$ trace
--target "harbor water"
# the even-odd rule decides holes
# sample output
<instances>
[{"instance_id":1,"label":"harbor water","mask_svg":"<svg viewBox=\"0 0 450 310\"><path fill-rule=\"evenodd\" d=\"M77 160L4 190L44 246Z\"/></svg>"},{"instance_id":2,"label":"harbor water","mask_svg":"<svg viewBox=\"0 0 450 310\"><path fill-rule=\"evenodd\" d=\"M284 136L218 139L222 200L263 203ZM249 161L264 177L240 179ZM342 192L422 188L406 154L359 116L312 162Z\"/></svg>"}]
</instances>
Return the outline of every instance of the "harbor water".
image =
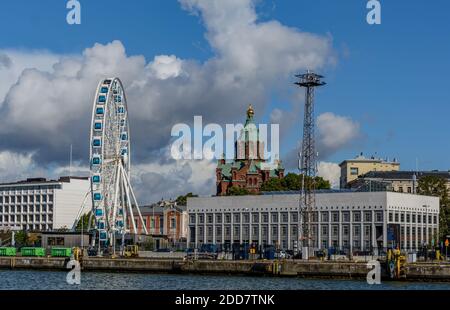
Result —
<instances>
[{"instance_id":1,"label":"harbor water","mask_svg":"<svg viewBox=\"0 0 450 310\"><path fill-rule=\"evenodd\" d=\"M379 285L370 285L363 279L354 280L286 278L240 276L194 275L150 274L128 273L82 272L80 285L69 285L66 281L67 272L61 271L0 270L0 290L103 290L107 289L118 290L224 290L375 290L450 290L450 282L383 282Z\"/></svg>"}]
</instances>

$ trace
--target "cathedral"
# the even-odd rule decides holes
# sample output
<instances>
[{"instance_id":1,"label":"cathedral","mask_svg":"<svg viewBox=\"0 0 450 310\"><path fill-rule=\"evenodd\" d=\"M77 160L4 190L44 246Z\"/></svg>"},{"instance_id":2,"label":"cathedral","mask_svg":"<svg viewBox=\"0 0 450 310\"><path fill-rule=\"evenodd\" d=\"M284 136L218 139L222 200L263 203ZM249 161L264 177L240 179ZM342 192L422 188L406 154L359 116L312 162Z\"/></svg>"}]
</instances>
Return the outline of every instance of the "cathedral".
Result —
<instances>
[{"instance_id":1,"label":"cathedral","mask_svg":"<svg viewBox=\"0 0 450 310\"><path fill-rule=\"evenodd\" d=\"M254 111L251 104L247 111L247 118L244 127L235 143L235 155L233 161L228 162L224 159L219 160L216 170L216 177L217 195L227 195L232 187L244 189L253 194L258 194L263 183L271 178L284 178L284 169L280 161L276 161L277 167L274 169L265 169L262 164L267 162L264 158L264 142L259 140L259 132L254 121Z\"/></svg>"}]
</instances>

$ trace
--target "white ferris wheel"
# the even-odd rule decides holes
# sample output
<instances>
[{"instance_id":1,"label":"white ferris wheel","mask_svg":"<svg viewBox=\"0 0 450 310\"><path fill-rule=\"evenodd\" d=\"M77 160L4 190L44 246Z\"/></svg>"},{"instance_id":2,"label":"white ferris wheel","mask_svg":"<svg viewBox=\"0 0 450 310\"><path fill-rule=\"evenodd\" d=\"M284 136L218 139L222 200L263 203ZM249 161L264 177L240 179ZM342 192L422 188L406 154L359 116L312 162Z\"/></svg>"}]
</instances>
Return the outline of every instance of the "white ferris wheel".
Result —
<instances>
[{"instance_id":1,"label":"white ferris wheel","mask_svg":"<svg viewBox=\"0 0 450 310\"><path fill-rule=\"evenodd\" d=\"M95 218L95 238L93 238L93 245L97 240L99 247L115 246L116 237L121 235L123 243L125 234L131 232L137 233L137 224L135 220L133 211L137 210L143 232L147 235L147 230L140 212L137 201L130 182L130 160L131 154L130 141L130 135L126 97L122 83L118 78L110 78L99 81L93 105L91 129L90 134L90 158L92 213Z\"/></svg>"}]
</instances>

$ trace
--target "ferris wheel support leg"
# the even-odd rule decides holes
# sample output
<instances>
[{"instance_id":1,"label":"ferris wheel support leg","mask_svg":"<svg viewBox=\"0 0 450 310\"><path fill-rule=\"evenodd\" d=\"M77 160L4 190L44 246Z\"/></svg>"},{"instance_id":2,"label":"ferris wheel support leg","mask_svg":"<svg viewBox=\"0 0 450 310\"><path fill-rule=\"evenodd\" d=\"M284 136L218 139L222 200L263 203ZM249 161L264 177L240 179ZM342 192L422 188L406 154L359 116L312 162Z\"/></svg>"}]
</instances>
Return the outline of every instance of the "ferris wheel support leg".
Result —
<instances>
[{"instance_id":1,"label":"ferris wheel support leg","mask_svg":"<svg viewBox=\"0 0 450 310\"><path fill-rule=\"evenodd\" d=\"M112 220L113 225L115 226L115 221L117 209L118 191L119 190L120 172L120 167L118 166L116 170L116 184L115 188L114 197Z\"/></svg>"},{"instance_id":2,"label":"ferris wheel support leg","mask_svg":"<svg viewBox=\"0 0 450 310\"><path fill-rule=\"evenodd\" d=\"M132 210L131 199L127 184L125 184L125 192L127 205L129 209L130 214L130 218L133 228L134 235L135 234L137 234L136 224L134 219L134 215ZM121 173L124 178L125 182L128 183L127 180L126 175L124 172L123 167L120 166Z\"/></svg>"},{"instance_id":3,"label":"ferris wheel support leg","mask_svg":"<svg viewBox=\"0 0 450 310\"><path fill-rule=\"evenodd\" d=\"M135 203L138 214L141 222L144 229L145 234L148 234L148 232L144 222L143 219L142 215L139 208L137 200L134 194L134 192L132 188L128 178L126 174L125 173L125 178L129 188L131 192L131 194Z\"/></svg>"}]
</instances>

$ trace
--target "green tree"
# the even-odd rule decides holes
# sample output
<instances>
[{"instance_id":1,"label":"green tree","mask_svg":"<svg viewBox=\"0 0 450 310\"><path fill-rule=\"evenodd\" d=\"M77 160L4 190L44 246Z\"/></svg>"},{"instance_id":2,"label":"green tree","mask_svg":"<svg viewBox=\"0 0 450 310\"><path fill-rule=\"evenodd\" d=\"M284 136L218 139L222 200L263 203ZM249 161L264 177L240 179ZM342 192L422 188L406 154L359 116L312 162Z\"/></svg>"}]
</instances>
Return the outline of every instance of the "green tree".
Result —
<instances>
[{"instance_id":1,"label":"green tree","mask_svg":"<svg viewBox=\"0 0 450 310\"><path fill-rule=\"evenodd\" d=\"M16 232L14 237L16 244L16 246L20 248L21 247L26 246L28 242L28 235L26 231L19 231L17 232Z\"/></svg>"},{"instance_id":2,"label":"green tree","mask_svg":"<svg viewBox=\"0 0 450 310\"><path fill-rule=\"evenodd\" d=\"M177 205L182 206L186 206L187 204L187 198L192 197L198 197L198 195L195 195L191 192L183 196L178 196L176 200Z\"/></svg>"},{"instance_id":3,"label":"green tree","mask_svg":"<svg viewBox=\"0 0 450 310\"><path fill-rule=\"evenodd\" d=\"M83 227L83 232L85 232L88 230L89 226L89 219L91 215L91 211L87 213L82 215L79 220L76 227L76 231L81 231ZM92 216L91 220L91 224L90 227L94 227L94 219Z\"/></svg>"},{"instance_id":4,"label":"green tree","mask_svg":"<svg viewBox=\"0 0 450 310\"><path fill-rule=\"evenodd\" d=\"M279 191L284 190L285 186L282 182L282 180L277 178L272 178L262 184L260 190L263 191Z\"/></svg>"},{"instance_id":5,"label":"green tree","mask_svg":"<svg viewBox=\"0 0 450 310\"><path fill-rule=\"evenodd\" d=\"M288 173L285 177L281 179L277 178L272 178L262 184L261 191L292 191L297 190L297 191L301 189L303 185L303 176L293 173ZM330 189L331 187L329 180L325 180L321 177L315 177L315 188L320 190L321 189ZM311 177L306 177L304 181L307 187L312 181Z\"/></svg>"},{"instance_id":6,"label":"green tree","mask_svg":"<svg viewBox=\"0 0 450 310\"><path fill-rule=\"evenodd\" d=\"M301 189L301 180L300 176L294 173L289 173L282 179L283 189L284 190L298 190L300 187Z\"/></svg>"},{"instance_id":7,"label":"green tree","mask_svg":"<svg viewBox=\"0 0 450 310\"><path fill-rule=\"evenodd\" d=\"M449 201L449 197L445 179L437 176L426 176L419 179L418 186L418 193L422 195L432 196L439 197L440 205L439 228L439 234L440 240L444 239L445 235L447 235L449 231L449 217L450 213L448 207L450 206Z\"/></svg>"},{"instance_id":8,"label":"green tree","mask_svg":"<svg viewBox=\"0 0 450 310\"><path fill-rule=\"evenodd\" d=\"M247 189L234 186L228 190L228 195L231 196L249 195L250 193Z\"/></svg>"}]
</instances>

